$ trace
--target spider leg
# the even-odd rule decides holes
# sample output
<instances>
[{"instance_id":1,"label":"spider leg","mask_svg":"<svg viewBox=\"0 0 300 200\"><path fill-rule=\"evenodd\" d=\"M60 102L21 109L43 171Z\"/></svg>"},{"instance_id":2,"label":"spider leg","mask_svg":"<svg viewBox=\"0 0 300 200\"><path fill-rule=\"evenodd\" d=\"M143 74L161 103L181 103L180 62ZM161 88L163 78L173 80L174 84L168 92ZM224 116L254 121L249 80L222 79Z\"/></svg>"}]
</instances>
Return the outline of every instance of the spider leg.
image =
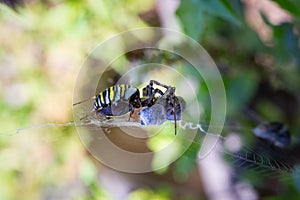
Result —
<instances>
[{"instance_id":1,"label":"spider leg","mask_svg":"<svg viewBox=\"0 0 300 200\"><path fill-rule=\"evenodd\" d=\"M129 115L128 122L130 121L131 117L134 112L134 110L132 110Z\"/></svg>"},{"instance_id":2,"label":"spider leg","mask_svg":"<svg viewBox=\"0 0 300 200\"><path fill-rule=\"evenodd\" d=\"M149 96L153 93L157 93L158 91L162 96L164 93L162 91L156 88L157 89L154 89L153 84L154 82L157 85L161 86L167 89L169 88L169 86L162 84L157 81L153 80L150 80L149 84L145 87L143 89L143 96Z\"/></svg>"},{"instance_id":3,"label":"spider leg","mask_svg":"<svg viewBox=\"0 0 300 200\"><path fill-rule=\"evenodd\" d=\"M147 98L146 105L144 106L151 107L155 102L152 102L155 100L156 102L155 98L155 96L157 93L161 95L162 97L164 94L161 90L156 88L157 89L153 89L155 90L150 94L148 100Z\"/></svg>"},{"instance_id":4,"label":"spider leg","mask_svg":"<svg viewBox=\"0 0 300 200\"><path fill-rule=\"evenodd\" d=\"M145 96L149 96L153 91L154 89L152 85L148 84L147 86L143 88L143 94L144 98Z\"/></svg>"},{"instance_id":5,"label":"spider leg","mask_svg":"<svg viewBox=\"0 0 300 200\"><path fill-rule=\"evenodd\" d=\"M143 94L143 101L141 102L142 106L142 107L147 106L148 106L149 102L152 101L153 97L154 99L154 95L152 95L154 91L153 84L149 83L146 87L144 87L142 92Z\"/></svg>"},{"instance_id":6,"label":"spider leg","mask_svg":"<svg viewBox=\"0 0 300 200\"><path fill-rule=\"evenodd\" d=\"M172 100L173 98L173 110L175 125L174 123L175 128L174 126L175 130L175 136L177 133L177 128L176 115L176 108L175 101L175 97L173 96Z\"/></svg>"},{"instance_id":7,"label":"spider leg","mask_svg":"<svg viewBox=\"0 0 300 200\"><path fill-rule=\"evenodd\" d=\"M72 104L74 105L72 106L75 106L90 100L95 100L96 98L96 96L93 96L93 97L86 99L83 100Z\"/></svg>"},{"instance_id":8,"label":"spider leg","mask_svg":"<svg viewBox=\"0 0 300 200\"><path fill-rule=\"evenodd\" d=\"M150 107L154 104L153 100L154 100L156 94L159 93L162 97L164 94L164 92L163 92L159 89L158 88L154 89L153 86L154 85L150 82L147 86L143 88L143 97L147 98L145 99L141 102L142 106L145 106Z\"/></svg>"},{"instance_id":9,"label":"spider leg","mask_svg":"<svg viewBox=\"0 0 300 200\"><path fill-rule=\"evenodd\" d=\"M154 85L152 84L155 84L159 86L163 87L167 89L169 89L170 86L168 86L159 82L155 80L150 80L150 81L149 85L152 86Z\"/></svg>"}]
</instances>

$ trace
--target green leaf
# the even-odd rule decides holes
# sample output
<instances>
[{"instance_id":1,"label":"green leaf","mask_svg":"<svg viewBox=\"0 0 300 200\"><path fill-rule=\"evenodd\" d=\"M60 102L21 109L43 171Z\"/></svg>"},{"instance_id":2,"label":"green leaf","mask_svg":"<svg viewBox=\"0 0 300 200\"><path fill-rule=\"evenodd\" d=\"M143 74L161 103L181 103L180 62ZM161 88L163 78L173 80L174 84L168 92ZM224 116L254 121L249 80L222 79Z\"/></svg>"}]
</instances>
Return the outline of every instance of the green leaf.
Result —
<instances>
[{"instance_id":1,"label":"green leaf","mask_svg":"<svg viewBox=\"0 0 300 200\"><path fill-rule=\"evenodd\" d=\"M220 17L236 25L240 25L241 23L241 22L237 13L233 8L230 3L226 0L200 0L201 5L206 12L218 17Z\"/></svg>"},{"instance_id":2,"label":"green leaf","mask_svg":"<svg viewBox=\"0 0 300 200\"><path fill-rule=\"evenodd\" d=\"M180 5L176 12L176 13L180 20L182 24L182 28L185 33L191 37L196 40L200 39L202 35L205 28L204 18L203 11L201 7L200 1L194 0L182 0Z\"/></svg>"},{"instance_id":3,"label":"green leaf","mask_svg":"<svg viewBox=\"0 0 300 200\"><path fill-rule=\"evenodd\" d=\"M272 0L276 3L282 8L290 13L296 17L300 17L300 5L299 1L295 0L297 1L289 0Z\"/></svg>"},{"instance_id":4,"label":"green leaf","mask_svg":"<svg viewBox=\"0 0 300 200\"><path fill-rule=\"evenodd\" d=\"M251 70L247 70L247 71L238 74L233 77L230 78L226 84L226 90L228 106L228 113L231 114L236 112L240 110L242 106L246 104L250 99L253 95L257 87L259 81L258 80L257 74L255 72ZM246 78L245 74L247 74Z\"/></svg>"},{"instance_id":5,"label":"green leaf","mask_svg":"<svg viewBox=\"0 0 300 200\"><path fill-rule=\"evenodd\" d=\"M240 25L241 21L239 16L236 11L233 7L228 0L182 0L180 5L176 13L181 22L183 30L185 33L194 39L197 40L201 39L202 36L206 27L207 19L207 14L210 14L212 16L219 17L230 22L231 23L236 25Z\"/></svg>"}]
</instances>

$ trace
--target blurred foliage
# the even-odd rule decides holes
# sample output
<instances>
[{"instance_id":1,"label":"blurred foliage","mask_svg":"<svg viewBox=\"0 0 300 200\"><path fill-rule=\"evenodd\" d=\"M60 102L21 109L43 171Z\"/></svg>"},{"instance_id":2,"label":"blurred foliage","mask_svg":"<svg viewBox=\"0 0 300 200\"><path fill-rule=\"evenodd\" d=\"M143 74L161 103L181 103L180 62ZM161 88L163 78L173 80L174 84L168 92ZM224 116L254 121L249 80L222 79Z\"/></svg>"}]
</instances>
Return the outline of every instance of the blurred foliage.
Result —
<instances>
[{"instance_id":1,"label":"blurred foliage","mask_svg":"<svg viewBox=\"0 0 300 200\"><path fill-rule=\"evenodd\" d=\"M169 189L165 187L161 187L161 188L157 190L145 189L139 189L134 191L129 195L128 200L139 200L143 199L152 200L165 200L172 199L171 196Z\"/></svg>"},{"instance_id":2,"label":"blurred foliage","mask_svg":"<svg viewBox=\"0 0 300 200\"><path fill-rule=\"evenodd\" d=\"M200 42L210 54L213 58L222 74L223 80L225 85L227 98L227 115L229 119L235 120L244 127L253 126L257 121L246 114L243 110L249 108L254 110L262 116L264 120L274 121L281 121L287 123L293 136L299 137L300 124L299 107L299 89L300 81L299 70L300 65L299 60L300 57L299 52L299 23L300 5L298 1L274 1L278 6L291 15L290 20L282 16L282 21L274 23L274 18L267 12L269 4L265 4L265 8L259 7L264 4L257 1L250 2L237 0L231 1L218 0L214 1L196 0L182 0L176 13L181 25L183 31L189 36ZM253 183L260 193L264 190L271 190L269 187L263 184L267 180L257 176L257 173L249 172L245 180ZM299 196L299 192L294 188L299 188L299 182L290 183L283 183L282 188L291 188L282 194L276 199L288 199L292 196ZM206 87L200 87L198 93L199 97L205 108L209 108L210 102L206 94L208 93ZM246 15L254 9L257 9L257 15ZM251 21L258 24L262 23L259 28L252 25ZM299 179L299 174L293 175L296 181ZM268 34L267 39L263 36L265 30ZM265 196L272 196L272 192L269 191ZM246 143L251 143L246 134ZM209 111L204 113L207 117L209 120ZM277 15L284 15L275 11ZM294 154L289 156L294 158ZM190 160L186 162L194 162Z\"/></svg>"},{"instance_id":3,"label":"blurred foliage","mask_svg":"<svg viewBox=\"0 0 300 200\"><path fill-rule=\"evenodd\" d=\"M147 26L138 16L138 13L151 8L153 1L129 1L119 2L107 0L101 1L71 1L26 1L23 6L17 8L17 13L4 5L0 5L0 23L1 27L0 34L0 77L1 81L0 88L0 130L1 134L12 134L17 128L51 122L64 123L72 119L71 108L74 82L81 65L89 51L101 41L112 35L132 28ZM112 199L98 182L98 170L90 158L77 136L75 128L47 127L34 129L30 128L20 131L18 135L0 137L0 199L98 199Z\"/></svg>"},{"instance_id":4,"label":"blurred foliage","mask_svg":"<svg viewBox=\"0 0 300 200\"><path fill-rule=\"evenodd\" d=\"M244 11L250 6L239 1L211 1L211 4L204 1L192 1L182 1L177 11L177 15L186 34L201 42L211 55L221 71L226 89L228 101L228 111L229 115L236 113L245 105L261 104L254 98L261 98L262 94L257 93L263 83L267 83L269 90L276 91L283 90L291 93L292 98L297 99L298 97L297 92L299 84L299 23L297 16L293 16L293 21L283 21L282 23L274 25L269 21L263 12L260 16L265 23L265 28L271 28L272 34L268 41L263 41L260 36L259 30L255 30L246 22ZM297 8L295 1L289 1L292 6L287 3L285 6L279 5L291 13L295 13L290 10ZM283 120L289 122L288 116L283 116ZM209 7L212 3L220 6L213 6ZM270 102L276 104L276 97L274 97L274 102ZM221 7L223 9L214 9ZM233 16L231 18L224 16ZM277 108L283 110L286 108ZM259 112L265 113L265 110ZM201 95L201 91L197 94ZM206 9L207 6L211 9ZM292 125L297 127L297 124Z\"/></svg>"},{"instance_id":5,"label":"blurred foliage","mask_svg":"<svg viewBox=\"0 0 300 200\"><path fill-rule=\"evenodd\" d=\"M286 0L288 1L280 0L272 0L275 2L281 7L285 10L289 12L291 14L296 18L299 18L300 16L299 9L300 11L300 3L298 1L292 0Z\"/></svg>"},{"instance_id":6,"label":"blurred foliage","mask_svg":"<svg viewBox=\"0 0 300 200\"><path fill-rule=\"evenodd\" d=\"M214 0L210 1L204 0L187 0L182 2L177 10L177 14L180 19L183 30L191 37L197 40L202 37L206 28L207 20L206 15L210 15L215 17L219 17L229 21L231 23L237 25L241 24L238 12L234 8L230 2L233 1L221 0Z\"/></svg>"}]
</instances>

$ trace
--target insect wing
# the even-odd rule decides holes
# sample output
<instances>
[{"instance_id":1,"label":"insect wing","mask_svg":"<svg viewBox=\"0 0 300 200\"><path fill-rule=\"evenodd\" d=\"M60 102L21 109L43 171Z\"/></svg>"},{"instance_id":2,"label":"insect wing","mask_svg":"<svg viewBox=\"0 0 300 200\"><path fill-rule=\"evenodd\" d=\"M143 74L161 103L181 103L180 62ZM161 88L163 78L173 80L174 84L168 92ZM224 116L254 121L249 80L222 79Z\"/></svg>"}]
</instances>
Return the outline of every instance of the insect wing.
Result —
<instances>
[{"instance_id":1,"label":"insect wing","mask_svg":"<svg viewBox=\"0 0 300 200\"><path fill-rule=\"evenodd\" d=\"M125 114L131 111L132 111L133 107L132 106L129 102L129 101L125 99L121 99L117 101L112 103L113 104L109 107L111 114L111 116L120 116Z\"/></svg>"},{"instance_id":2,"label":"insect wing","mask_svg":"<svg viewBox=\"0 0 300 200\"><path fill-rule=\"evenodd\" d=\"M123 115L133 110L133 106L130 103L130 97L136 93L137 91L137 89L128 85L118 85L116 91L114 91L114 101L112 101L110 106L109 107L111 116L118 116Z\"/></svg>"}]
</instances>

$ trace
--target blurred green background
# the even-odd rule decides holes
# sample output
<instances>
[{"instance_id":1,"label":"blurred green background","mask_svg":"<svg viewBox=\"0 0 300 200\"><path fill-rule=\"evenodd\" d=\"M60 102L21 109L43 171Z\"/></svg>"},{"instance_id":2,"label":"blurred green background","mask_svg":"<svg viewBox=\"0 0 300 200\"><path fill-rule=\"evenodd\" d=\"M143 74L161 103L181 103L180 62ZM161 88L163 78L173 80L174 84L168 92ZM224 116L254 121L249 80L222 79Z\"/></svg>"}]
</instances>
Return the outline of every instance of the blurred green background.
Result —
<instances>
[{"instance_id":1,"label":"blurred green background","mask_svg":"<svg viewBox=\"0 0 300 200\"><path fill-rule=\"evenodd\" d=\"M243 126L253 126L242 111L246 107L254 110L269 121L282 121L288 125L294 138L299 137L300 123L299 109L300 63L299 37L300 25L300 3L292 0L281 0L265 1L214 0L150 1L117 0L59 1L42 0L44 1L29 1L15 11L4 5L0 6L0 117L0 132L5 134L12 133L18 128L51 122L64 123L72 120L72 103L73 87L82 63L90 51L100 42L115 34L135 28L153 26L157 26L179 30L201 43L214 60L221 71L226 89L228 104L228 118L237 120ZM34 129L27 129L14 136L0 135L0 199L92 199L114 199L123 197L131 200L140 199L211 199L202 187L201 178L196 169L195 150L187 152L189 158L184 157L167 170L158 173L134 174L117 173L103 166L91 157L81 143L74 127L43 127ZM300 187L298 175L293 182L277 184L277 179L273 181L268 180L262 184L254 184L255 192L259 197L269 199L290 199L299 196ZM202 86L197 93L205 106L209 107L206 88ZM249 184L255 183L256 175L250 175ZM276 192L270 189L275 182ZM150 180L140 184L139 179ZM299 151L292 151L295 157Z\"/></svg>"}]
</instances>

